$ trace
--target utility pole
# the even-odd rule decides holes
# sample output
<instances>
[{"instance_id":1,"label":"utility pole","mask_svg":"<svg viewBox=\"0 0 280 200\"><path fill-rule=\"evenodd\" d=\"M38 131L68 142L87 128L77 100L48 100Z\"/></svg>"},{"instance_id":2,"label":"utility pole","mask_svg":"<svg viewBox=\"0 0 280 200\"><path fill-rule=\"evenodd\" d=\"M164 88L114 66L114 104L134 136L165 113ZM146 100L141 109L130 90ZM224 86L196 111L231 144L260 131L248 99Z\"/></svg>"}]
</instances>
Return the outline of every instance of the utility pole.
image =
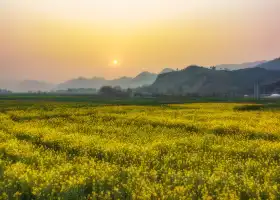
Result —
<instances>
[{"instance_id":1,"label":"utility pole","mask_svg":"<svg viewBox=\"0 0 280 200\"><path fill-rule=\"evenodd\" d=\"M259 82L260 81L256 81L254 85L254 98L257 100L261 99L260 98Z\"/></svg>"}]
</instances>

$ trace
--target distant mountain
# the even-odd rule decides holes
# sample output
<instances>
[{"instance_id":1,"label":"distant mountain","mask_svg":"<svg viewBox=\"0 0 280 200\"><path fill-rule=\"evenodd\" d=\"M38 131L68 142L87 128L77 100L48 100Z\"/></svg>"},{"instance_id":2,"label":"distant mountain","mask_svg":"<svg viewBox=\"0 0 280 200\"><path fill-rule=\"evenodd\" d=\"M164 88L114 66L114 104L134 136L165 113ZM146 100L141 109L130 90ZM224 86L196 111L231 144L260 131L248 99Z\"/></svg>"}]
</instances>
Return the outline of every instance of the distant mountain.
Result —
<instances>
[{"instance_id":1,"label":"distant mountain","mask_svg":"<svg viewBox=\"0 0 280 200\"><path fill-rule=\"evenodd\" d=\"M19 82L20 81L8 80L0 80L0 88L2 89L11 90L13 91L17 86Z\"/></svg>"},{"instance_id":2,"label":"distant mountain","mask_svg":"<svg viewBox=\"0 0 280 200\"><path fill-rule=\"evenodd\" d=\"M14 92L30 92L28 91L35 92L40 91L44 92L45 91L49 91L51 90L56 86L53 84L41 81L33 80L25 80L23 81L0 81L0 88L2 88L13 91Z\"/></svg>"},{"instance_id":3,"label":"distant mountain","mask_svg":"<svg viewBox=\"0 0 280 200\"><path fill-rule=\"evenodd\" d=\"M157 74L152 73L148 72L142 72L134 78L128 77L123 77L116 79L111 80L107 80L103 78L98 77L88 78L81 77L74 79L69 80L60 84L56 85L41 81L31 80L18 81L4 80L0 80L0 88L10 90L14 92L26 92L33 91L31 92L44 91L59 90L76 89L85 88L83 89L89 88L93 88L98 89L105 85L110 86L119 86L122 88L134 88L143 86L150 85L156 80Z\"/></svg>"},{"instance_id":4,"label":"distant mountain","mask_svg":"<svg viewBox=\"0 0 280 200\"><path fill-rule=\"evenodd\" d=\"M280 58L276 59L268 62L264 61L251 62L240 64L225 64L216 66L217 70L195 66L191 66L183 70L178 71L168 68L163 69L159 74L151 73L146 71L139 74L135 77L122 77L117 79L109 80L100 77L86 78L81 77L64 82L56 85L41 81L32 80L18 81L6 81L0 80L0 88L10 90L14 92L42 91L61 90L87 88L93 88L98 89L105 85L110 86L119 86L122 88L134 88L146 86L150 86L149 89L160 92L176 92L181 91L185 93L189 92L190 93L197 92L204 93L232 91L241 91L239 87L246 88L248 83L250 88L255 79L253 78L263 78L267 81L270 77L271 81L278 81L278 72L270 72L270 70L280 70ZM221 69L230 69L228 70L218 70Z\"/></svg>"},{"instance_id":5,"label":"distant mountain","mask_svg":"<svg viewBox=\"0 0 280 200\"><path fill-rule=\"evenodd\" d=\"M98 88L102 87L102 86L107 84L107 80L103 79L105 78L94 77L90 79L85 78L81 77L80 77L76 79L69 80L63 83L57 85L55 89L58 90L65 90L70 88L74 89L85 88Z\"/></svg>"},{"instance_id":6,"label":"distant mountain","mask_svg":"<svg viewBox=\"0 0 280 200\"><path fill-rule=\"evenodd\" d=\"M21 92L26 92L30 91L34 92L39 91L49 91L54 88L54 85L46 82L34 80L24 80L19 83L16 89L16 91Z\"/></svg>"},{"instance_id":7,"label":"distant mountain","mask_svg":"<svg viewBox=\"0 0 280 200\"><path fill-rule=\"evenodd\" d=\"M95 77L91 79L83 78L73 79L60 84L55 88L58 90L65 90L71 88L75 89L82 88L94 88L98 89L105 85L110 86L119 86L122 88L134 88L146 85L150 85L156 80L157 76L158 75L153 73L147 72L142 72L134 78L128 77L122 77L118 79L111 80L107 80L103 78L99 78Z\"/></svg>"},{"instance_id":8,"label":"distant mountain","mask_svg":"<svg viewBox=\"0 0 280 200\"><path fill-rule=\"evenodd\" d=\"M258 61L254 62L250 62L239 64L226 64L216 65L215 67L218 69L223 69L236 70L241 69L252 68L264 63L266 63L266 61Z\"/></svg>"},{"instance_id":9,"label":"distant mountain","mask_svg":"<svg viewBox=\"0 0 280 200\"><path fill-rule=\"evenodd\" d=\"M273 60L272 60L268 62L258 65L258 67L263 68L269 70L280 70L280 58L278 58Z\"/></svg>"},{"instance_id":10,"label":"distant mountain","mask_svg":"<svg viewBox=\"0 0 280 200\"><path fill-rule=\"evenodd\" d=\"M263 84L275 81L280 80L280 72L267 70L259 67L255 68L250 68L231 71L221 70L215 70L202 67L194 66L190 66L185 69L180 71L176 71L164 74L159 75L155 82L150 86L149 90L159 93L183 94L190 93L197 93L206 95L210 95L214 93L219 94L230 93L243 94L248 92L252 92L253 87L254 83L258 80Z\"/></svg>"},{"instance_id":11,"label":"distant mountain","mask_svg":"<svg viewBox=\"0 0 280 200\"><path fill-rule=\"evenodd\" d=\"M170 73L168 72L173 72L174 70L170 68L166 68L162 70L159 74Z\"/></svg>"},{"instance_id":12,"label":"distant mountain","mask_svg":"<svg viewBox=\"0 0 280 200\"><path fill-rule=\"evenodd\" d=\"M154 73L151 73L146 71L144 72L143 72L138 75L134 78L132 80L130 86L133 87L137 87L147 85L151 85L156 79L158 75Z\"/></svg>"},{"instance_id":13,"label":"distant mountain","mask_svg":"<svg viewBox=\"0 0 280 200\"><path fill-rule=\"evenodd\" d=\"M120 86L122 88L128 88L128 87L131 83L133 79L134 78L128 77L122 77L117 79L106 81L108 82L107 85L112 86Z\"/></svg>"}]
</instances>

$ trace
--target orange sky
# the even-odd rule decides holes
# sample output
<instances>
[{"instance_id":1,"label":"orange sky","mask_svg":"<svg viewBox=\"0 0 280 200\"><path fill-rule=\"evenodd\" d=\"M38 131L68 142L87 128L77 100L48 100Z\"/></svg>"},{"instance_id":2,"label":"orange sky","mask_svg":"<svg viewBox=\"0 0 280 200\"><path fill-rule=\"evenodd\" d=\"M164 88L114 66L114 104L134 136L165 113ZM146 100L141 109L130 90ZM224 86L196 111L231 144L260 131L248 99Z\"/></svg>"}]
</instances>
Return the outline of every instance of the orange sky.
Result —
<instances>
[{"instance_id":1,"label":"orange sky","mask_svg":"<svg viewBox=\"0 0 280 200\"><path fill-rule=\"evenodd\" d=\"M195 64L207 66L211 65L273 59L280 56L280 14L280 0L238 0L232 1L228 0L144 0L140 1L126 0L48 0L44 1L30 0L1 0L0 5L0 68L1 72L0 79L32 79L58 82L80 76L90 77L97 76L104 76L108 78L114 78L122 76L134 76L143 70L158 72L165 67L182 68L191 64ZM118 64L114 65L113 60L118 60Z\"/></svg>"}]
</instances>

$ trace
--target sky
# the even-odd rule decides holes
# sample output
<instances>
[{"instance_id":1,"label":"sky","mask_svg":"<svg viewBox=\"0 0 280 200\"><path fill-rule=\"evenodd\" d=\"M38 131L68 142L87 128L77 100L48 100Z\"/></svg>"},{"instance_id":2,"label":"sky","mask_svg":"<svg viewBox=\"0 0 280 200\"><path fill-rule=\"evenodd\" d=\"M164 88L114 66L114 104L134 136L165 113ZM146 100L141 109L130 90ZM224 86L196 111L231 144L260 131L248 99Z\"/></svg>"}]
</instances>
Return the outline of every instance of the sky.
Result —
<instances>
[{"instance_id":1,"label":"sky","mask_svg":"<svg viewBox=\"0 0 280 200\"><path fill-rule=\"evenodd\" d=\"M167 67L180 69L192 64L204 66L210 66L220 64L234 64L253 61L270 60L280 56L280 0L274 0L140 0L11 0L0 0L0 79L22 79L43 80L56 83L77 77L104 77L111 79L123 76L134 76L143 71L158 72Z\"/></svg>"}]
</instances>

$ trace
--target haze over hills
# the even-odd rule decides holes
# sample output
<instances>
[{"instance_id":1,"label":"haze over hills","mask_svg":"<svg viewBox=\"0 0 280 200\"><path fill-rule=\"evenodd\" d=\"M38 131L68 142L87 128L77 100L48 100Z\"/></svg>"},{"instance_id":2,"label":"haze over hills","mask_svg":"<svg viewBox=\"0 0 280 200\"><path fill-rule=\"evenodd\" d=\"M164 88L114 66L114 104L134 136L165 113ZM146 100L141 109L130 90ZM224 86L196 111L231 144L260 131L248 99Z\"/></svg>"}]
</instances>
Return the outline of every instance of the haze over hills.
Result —
<instances>
[{"instance_id":1,"label":"haze over hills","mask_svg":"<svg viewBox=\"0 0 280 200\"><path fill-rule=\"evenodd\" d=\"M72 79L65 82L57 85L55 88L57 90L63 90L71 88L77 89L75 88L99 88L107 83L107 82L108 81L103 78L98 77L94 77L90 79L84 78L85 77L80 77L76 79Z\"/></svg>"},{"instance_id":2,"label":"haze over hills","mask_svg":"<svg viewBox=\"0 0 280 200\"><path fill-rule=\"evenodd\" d=\"M236 70L241 69L252 68L264 63L268 61L257 61L255 62L248 62L240 64L226 64L216 65L215 67L218 69L223 69Z\"/></svg>"},{"instance_id":3,"label":"haze over hills","mask_svg":"<svg viewBox=\"0 0 280 200\"><path fill-rule=\"evenodd\" d=\"M278 58L277 58L273 60L263 63L259 65L258 66L258 67L263 68L269 70L280 70L280 57Z\"/></svg>"},{"instance_id":4,"label":"haze over hills","mask_svg":"<svg viewBox=\"0 0 280 200\"><path fill-rule=\"evenodd\" d=\"M204 93L209 92L244 91L248 84L250 88L255 79L252 77L261 78L266 80L277 81L278 75L279 73L270 70L280 70L280 58L278 58L267 62L263 61L251 62L240 64L232 64L216 65L216 70L192 66L180 71L175 71L170 68L165 68L158 74L145 71L140 73L135 77L123 77L111 80L100 77L86 78L81 77L58 84L52 84L47 82L34 80L14 81L0 81L0 89L7 89L16 92L41 91L62 90L66 90L70 88L76 89L83 88L93 88L98 89L103 86L119 86L124 89L129 88L134 88L151 85L150 89L159 92L172 92L179 91L192 93L199 92ZM230 69L230 73L226 70L219 70L224 68ZM263 72L263 76L259 75Z\"/></svg>"},{"instance_id":5,"label":"haze over hills","mask_svg":"<svg viewBox=\"0 0 280 200\"><path fill-rule=\"evenodd\" d=\"M134 88L152 84L157 78L157 74L148 72L143 72L133 78L129 77L123 77L116 79L111 80L107 80L104 78L99 77L87 78L81 77L73 79L67 81L56 85L42 81L31 80L17 81L10 81L6 80L4 81L0 81L0 89L6 89L10 90L14 92L26 92L33 91L31 92L39 91L64 90L66 90L70 88L74 89L85 88L94 88L98 89L103 86L107 85L108 86L119 86L122 88Z\"/></svg>"},{"instance_id":6,"label":"haze over hills","mask_svg":"<svg viewBox=\"0 0 280 200\"><path fill-rule=\"evenodd\" d=\"M241 64L230 65L216 65L217 70L195 66L191 66L183 70L175 71L170 68L165 68L158 74L152 73L145 71L133 78L127 77L111 80L107 80L103 78L98 78L88 79L82 78L70 80L61 84L56 87L60 89L77 88L85 88L92 87L99 88L104 85L115 86L119 86L123 88L134 88L151 85L149 88L154 92L165 93L200 93L204 94L233 92L238 93L242 93L246 92L252 88L252 86L256 80L262 80L263 83L267 83L280 80L280 71L276 72L271 70L280 70L280 59L276 59L268 62L263 61L249 62ZM221 68L227 68L233 71L219 70Z\"/></svg>"},{"instance_id":7,"label":"haze over hills","mask_svg":"<svg viewBox=\"0 0 280 200\"><path fill-rule=\"evenodd\" d=\"M174 70L170 68L166 68L162 70L159 74L170 73L168 72L173 72Z\"/></svg>"},{"instance_id":8,"label":"haze over hills","mask_svg":"<svg viewBox=\"0 0 280 200\"><path fill-rule=\"evenodd\" d=\"M12 80L14 81L8 80L0 81L0 89L6 89L15 92L30 92L28 91L34 92L39 91L46 92L52 90L55 86L55 84L48 83L48 82L33 80L28 80L18 81Z\"/></svg>"},{"instance_id":9,"label":"haze over hills","mask_svg":"<svg viewBox=\"0 0 280 200\"><path fill-rule=\"evenodd\" d=\"M95 78L90 79L82 78L74 79L70 80L58 85L56 89L60 90L64 90L70 88L94 88L98 89L101 87L105 85L110 86L119 86L122 88L133 88L142 86L146 85L150 85L156 80L157 76L158 75L153 73L147 72L143 72L133 78L127 77L122 77L118 79L111 80L107 80L103 78L93 77Z\"/></svg>"},{"instance_id":10,"label":"haze over hills","mask_svg":"<svg viewBox=\"0 0 280 200\"><path fill-rule=\"evenodd\" d=\"M103 78L95 77L90 79L84 78L79 78L70 80L65 82L58 85L55 89L62 90L64 90L70 88L94 88L98 89L103 86L105 85L110 86L119 86L124 89L129 88L135 88L143 86L151 85L156 79L158 75L158 74L149 72L148 71L144 71L139 74L135 77L134 78L130 77L123 77L116 79L111 80L107 80ZM174 71L173 69L169 68L164 68L159 74L167 73Z\"/></svg>"},{"instance_id":11,"label":"haze over hills","mask_svg":"<svg viewBox=\"0 0 280 200\"><path fill-rule=\"evenodd\" d=\"M24 80L19 83L17 87L17 91L22 92L26 91L28 88L28 91L49 91L55 87L55 85L53 84L41 81L33 80Z\"/></svg>"}]
</instances>

